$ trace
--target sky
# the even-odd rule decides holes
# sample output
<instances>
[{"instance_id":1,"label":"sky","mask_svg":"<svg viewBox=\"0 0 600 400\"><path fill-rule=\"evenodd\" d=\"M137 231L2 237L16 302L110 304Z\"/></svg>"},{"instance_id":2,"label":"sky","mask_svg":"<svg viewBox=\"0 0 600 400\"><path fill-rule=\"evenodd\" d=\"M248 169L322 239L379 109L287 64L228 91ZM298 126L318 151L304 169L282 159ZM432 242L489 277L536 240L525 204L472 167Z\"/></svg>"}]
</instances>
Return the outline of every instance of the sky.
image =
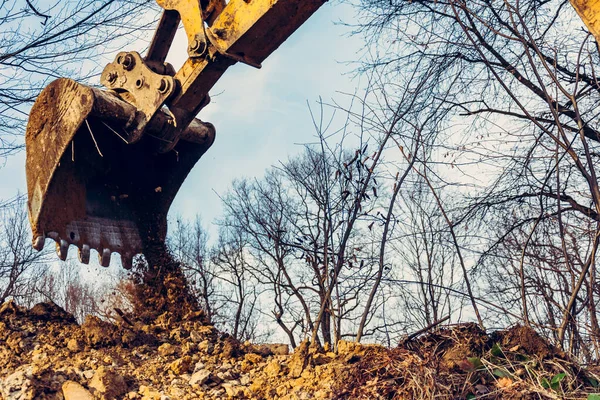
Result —
<instances>
[{"instance_id":1,"label":"sky","mask_svg":"<svg viewBox=\"0 0 600 400\"><path fill-rule=\"evenodd\" d=\"M320 96L326 101L342 96L338 92L353 92L358 84L352 73L355 67L347 63L356 61L361 42L360 38L349 36L350 29L339 22L351 22L354 15L351 7L334 2L328 2L301 27L257 69L241 64L235 65L228 70L211 92L212 101L197 117L215 124L217 131L216 141L191 172L176 198L168 217L171 221L180 216L188 220L200 215L213 237L217 231L212 222L222 211L219 196L225 194L233 179L245 177L260 177L267 168L300 152L303 144L315 141L315 133L307 102L315 106ZM0 199L12 198L17 192L26 193L25 168L25 151L6 159L0 167ZM187 56L185 49L188 43L181 29L168 60L178 68ZM120 50L133 50L142 51L145 46L139 42Z\"/></svg>"}]
</instances>

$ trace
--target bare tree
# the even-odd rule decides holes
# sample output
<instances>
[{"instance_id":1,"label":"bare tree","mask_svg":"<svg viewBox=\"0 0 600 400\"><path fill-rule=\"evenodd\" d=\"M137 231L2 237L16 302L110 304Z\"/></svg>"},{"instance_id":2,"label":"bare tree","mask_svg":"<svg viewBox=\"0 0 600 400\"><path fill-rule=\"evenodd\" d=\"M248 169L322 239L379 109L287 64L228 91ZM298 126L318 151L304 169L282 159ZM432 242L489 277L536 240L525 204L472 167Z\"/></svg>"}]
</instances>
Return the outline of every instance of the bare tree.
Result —
<instances>
[{"instance_id":1,"label":"bare tree","mask_svg":"<svg viewBox=\"0 0 600 400\"><path fill-rule=\"evenodd\" d=\"M29 306L38 302L53 302L75 317L78 322L83 323L87 315L93 315L107 319L115 318L115 307L128 310L127 293L121 290L126 281L122 275L113 279L105 279L101 281L92 281L84 278L78 262L72 259L62 262L50 262L41 274L34 280L29 280L27 284L31 287L32 295L28 301Z\"/></svg>"},{"instance_id":2,"label":"bare tree","mask_svg":"<svg viewBox=\"0 0 600 400\"><path fill-rule=\"evenodd\" d=\"M168 238L169 247L175 258L181 265L192 292L205 312L209 321L239 340L264 340L271 334L269 329L259 330L259 321L261 320L260 297L264 289L255 278L250 265L251 256L247 253L243 234L234 230L220 230L217 242L209 248L209 235L198 216L191 222L186 222L181 217L177 219L175 228Z\"/></svg>"},{"instance_id":3,"label":"bare tree","mask_svg":"<svg viewBox=\"0 0 600 400\"><path fill-rule=\"evenodd\" d=\"M220 311L221 306L217 303L216 292L217 288L216 279L217 273L215 269L215 265L210 261L210 250L208 246L208 234L203 225L198 215L193 222L189 223L184 221L180 218L177 219L176 226L173 233L168 238L169 246L172 251L175 258L180 263L184 273L189 283L189 287L193 294L199 301L202 308L205 312L209 322L213 321Z\"/></svg>"},{"instance_id":4,"label":"bare tree","mask_svg":"<svg viewBox=\"0 0 600 400\"><path fill-rule=\"evenodd\" d=\"M13 298L19 301L26 302L32 297L34 292L32 283L45 271L46 253L38 253L31 247L31 238L25 206L21 198L17 199L4 205L0 210L0 304L9 298Z\"/></svg>"},{"instance_id":5,"label":"bare tree","mask_svg":"<svg viewBox=\"0 0 600 400\"><path fill-rule=\"evenodd\" d=\"M437 141L428 143L430 158L417 162L418 168L436 190L447 215L448 226L456 232L457 254L462 253L463 264L472 266L464 279L487 278L474 284L482 296L495 295L499 304L518 306L521 321L536 327L555 339L557 344L578 354L599 335L595 313L598 303L593 284L596 280L595 256L598 243L600 194L595 166L599 143L597 124L599 87L595 76L599 59L596 45L568 2L505 1L501 2L452 0L440 1L408 1L356 0L361 16L357 31L365 34L369 47L387 50L368 52L363 71L375 71L388 82L398 82L395 90L404 91L406 78L430 67L438 71L425 90L443 115L436 129ZM508 286L495 285L499 277L506 279Z\"/></svg>"},{"instance_id":6,"label":"bare tree","mask_svg":"<svg viewBox=\"0 0 600 400\"><path fill-rule=\"evenodd\" d=\"M238 340L263 340L271 334L268 330L259 331L259 323L261 315L260 297L265 291L264 287L256 280L250 256L246 249L243 233L232 230L222 230L213 251L213 259L217 273L217 279L223 283L219 296L224 305L221 317L223 326Z\"/></svg>"}]
</instances>

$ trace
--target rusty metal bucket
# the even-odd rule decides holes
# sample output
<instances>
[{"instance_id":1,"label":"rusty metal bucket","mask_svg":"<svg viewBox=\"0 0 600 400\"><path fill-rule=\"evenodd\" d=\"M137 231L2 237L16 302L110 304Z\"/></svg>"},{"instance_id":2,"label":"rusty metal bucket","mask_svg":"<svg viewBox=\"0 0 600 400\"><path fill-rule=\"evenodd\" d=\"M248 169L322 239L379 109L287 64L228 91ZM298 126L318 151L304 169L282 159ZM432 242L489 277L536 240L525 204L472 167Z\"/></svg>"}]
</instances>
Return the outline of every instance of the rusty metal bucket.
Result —
<instances>
[{"instance_id":1,"label":"rusty metal bucket","mask_svg":"<svg viewBox=\"0 0 600 400\"><path fill-rule=\"evenodd\" d=\"M98 251L101 265L109 266L112 251L121 254L124 268L130 267L133 256L143 252L146 244L165 240L168 210L179 188L194 165L214 141L215 131L213 126L196 119L183 133L172 151L161 153L165 141L176 140L169 136L173 122L167 113L161 111L154 116L137 142L131 143L127 128L136 118L136 107L120 99L116 94L79 84L72 80L62 78L53 82L42 91L31 110L26 133L26 165L29 214L35 249L42 250L46 237L56 241L57 253L62 260L66 259L70 245L75 245L79 250L80 262L89 263L91 248Z\"/></svg>"}]
</instances>

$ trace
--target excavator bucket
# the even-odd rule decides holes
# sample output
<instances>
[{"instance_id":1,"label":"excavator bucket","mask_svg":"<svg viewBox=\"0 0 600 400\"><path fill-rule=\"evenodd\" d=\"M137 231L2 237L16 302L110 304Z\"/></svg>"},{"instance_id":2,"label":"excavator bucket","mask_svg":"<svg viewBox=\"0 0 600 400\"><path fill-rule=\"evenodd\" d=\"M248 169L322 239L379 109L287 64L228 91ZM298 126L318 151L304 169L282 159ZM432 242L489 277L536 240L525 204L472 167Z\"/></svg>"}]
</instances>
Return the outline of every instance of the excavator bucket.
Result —
<instances>
[{"instance_id":1,"label":"excavator bucket","mask_svg":"<svg viewBox=\"0 0 600 400\"><path fill-rule=\"evenodd\" d=\"M53 82L42 91L31 110L26 133L26 165L29 213L35 249L42 250L46 237L55 240L59 257L64 260L71 245L78 247L80 262L89 263L91 249L96 249L102 266L108 266L113 252L120 253L124 267L130 267L133 256L144 252L145 244L165 240L168 210L179 188L194 165L214 141L214 126L195 119L180 136L181 140L168 152L160 153L161 143L171 140L166 134L172 121L167 113L160 111L149 122L142 137L134 143L130 141L127 127L139 116L135 106L122 100L114 93L79 84L72 80L62 78Z\"/></svg>"}]
</instances>

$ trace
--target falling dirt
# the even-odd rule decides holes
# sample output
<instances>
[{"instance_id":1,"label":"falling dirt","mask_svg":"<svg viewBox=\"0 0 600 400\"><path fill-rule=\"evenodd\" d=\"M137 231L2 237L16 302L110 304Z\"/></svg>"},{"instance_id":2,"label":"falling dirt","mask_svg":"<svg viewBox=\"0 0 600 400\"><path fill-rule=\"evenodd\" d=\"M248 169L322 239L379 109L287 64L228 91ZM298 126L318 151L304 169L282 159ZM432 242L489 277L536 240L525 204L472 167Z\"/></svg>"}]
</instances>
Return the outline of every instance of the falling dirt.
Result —
<instances>
[{"instance_id":1,"label":"falling dirt","mask_svg":"<svg viewBox=\"0 0 600 400\"><path fill-rule=\"evenodd\" d=\"M132 287L133 291L131 300L133 308L132 316L146 322L150 322L166 312L170 317L178 320L191 313L196 313L198 319L203 320L204 314L196 300L191 293L180 264L172 258L163 240L150 241L146 240L144 244L145 256L145 262L141 261L134 265L131 275Z\"/></svg>"}]
</instances>

